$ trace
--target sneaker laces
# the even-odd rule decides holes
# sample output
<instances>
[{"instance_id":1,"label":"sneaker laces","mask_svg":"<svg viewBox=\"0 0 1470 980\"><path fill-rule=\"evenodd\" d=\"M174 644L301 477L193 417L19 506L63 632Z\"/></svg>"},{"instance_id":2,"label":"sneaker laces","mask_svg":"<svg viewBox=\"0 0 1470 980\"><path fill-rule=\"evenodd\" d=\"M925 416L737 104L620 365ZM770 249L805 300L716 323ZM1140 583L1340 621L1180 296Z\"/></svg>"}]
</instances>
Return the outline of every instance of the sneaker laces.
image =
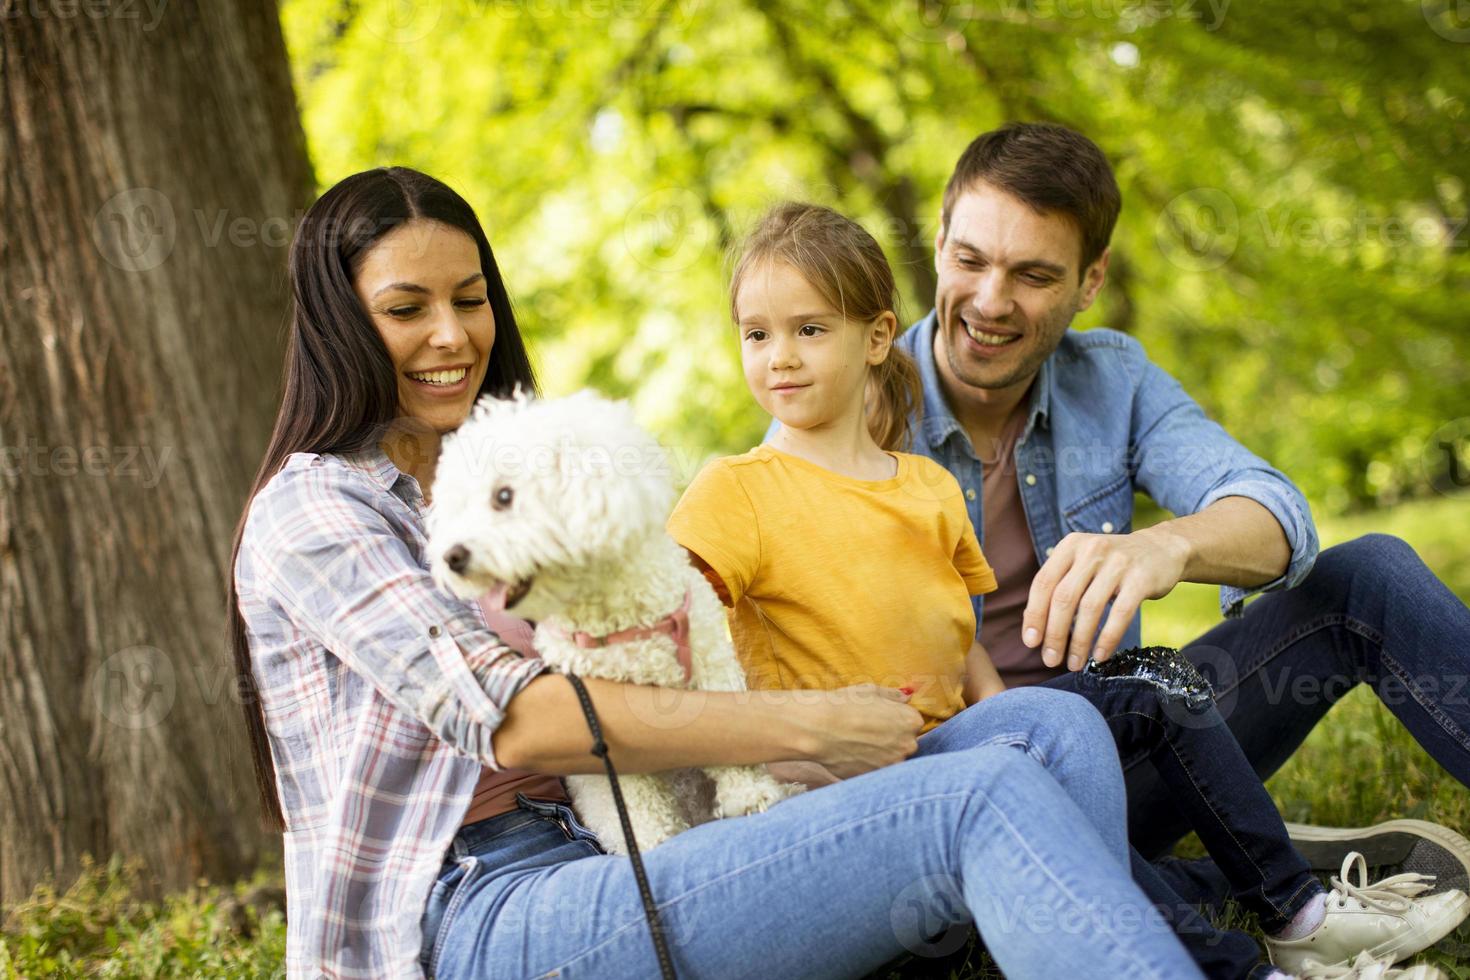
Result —
<instances>
[{"instance_id":1,"label":"sneaker laces","mask_svg":"<svg viewBox=\"0 0 1470 980\"><path fill-rule=\"evenodd\" d=\"M1345 963L1337 965L1328 965L1309 959L1295 976L1300 980L1371 980L1392 975L1388 971L1393 961L1386 959L1381 960L1373 958L1367 951L1361 951L1352 963Z\"/></svg>"},{"instance_id":2,"label":"sneaker laces","mask_svg":"<svg viewBox=\"0 0 1470 980\"><path fill-rule=\"evenodd\" d=\"M1415 897L1429 890L1435 876L1411 872L1403 872L1370 884L1367 879L1367 865L1363 853L1352 851L1345 858L1339 875L1329 878L1332 888L1327 900L1330 908L1345 909L1350 901L1355 901L1366 907L1389 914L1403 914L1412 908ZM1356 870L1356 883L1350 880Z\"/></svg>"}]
</instances>

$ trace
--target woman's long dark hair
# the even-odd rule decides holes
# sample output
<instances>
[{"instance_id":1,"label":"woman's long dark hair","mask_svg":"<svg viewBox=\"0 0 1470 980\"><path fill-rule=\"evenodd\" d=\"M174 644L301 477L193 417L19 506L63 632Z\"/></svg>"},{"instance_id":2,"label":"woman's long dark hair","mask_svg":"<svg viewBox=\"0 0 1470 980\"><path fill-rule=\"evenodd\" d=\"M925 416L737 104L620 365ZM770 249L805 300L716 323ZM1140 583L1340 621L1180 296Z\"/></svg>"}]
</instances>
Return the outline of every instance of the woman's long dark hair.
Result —
<instances>
[{"instance_id":1,"label":"woman's long dark hair","mask_svg":"<svg viewBox=\"0 0 1470 980\"><path fill-rule=\"evenodd\" d=\"M308 210L295 231L289 258L291 309L285 359L282 401L267 449L235 532L228 577L229 636L250 740L258 791L264 814L275 830L284 830L284 818L275 783L275 773L234 577L243 530L253 498L294 452L350 452L368 447L386 432L398 414L397 375L381 336L354 292L353 277L369 249L386 234L414 219L428 219L463 231L476 242L495 326L495 337L480 394L509 395L517 384L533 394L539 390L492 249L472 208L460 195L439 180L406 167L372 169L346 178L325 192Z\"/></svg>"}]
</instances>

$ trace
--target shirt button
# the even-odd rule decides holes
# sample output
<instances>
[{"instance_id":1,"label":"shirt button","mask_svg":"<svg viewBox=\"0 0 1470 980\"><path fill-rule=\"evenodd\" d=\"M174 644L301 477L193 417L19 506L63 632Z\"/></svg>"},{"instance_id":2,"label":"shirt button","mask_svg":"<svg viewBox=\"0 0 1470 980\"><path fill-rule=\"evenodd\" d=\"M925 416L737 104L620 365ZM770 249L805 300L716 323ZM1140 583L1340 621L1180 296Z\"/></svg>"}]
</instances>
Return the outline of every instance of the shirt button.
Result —
<instances>
[{"instance_id":1,"label":"shirt button","mask_svg":"<svg viewBox=\"0 0 1470 980\"><path fill-rule=\"evenodd\" d=\"M441 628L437 625L431 625L428 630L428 635L432 638L437 638L441 633Z\"/></svg>"},{"instance_id":2,"label":"shirt button","mask_svg":"<svg viewBox=\"0 0 1470 980\"><path fill-rule=\"evenodd\" d=\"M1104 522L1101 527L1102 533L1112 533L1114 529L1114 525L1110 522Z\"/></svg>"},{"instance_id":3,"label":"shirt button","mask_svg":"<svg viewBox=\"0 0 1470 980\"><path fill-rule=\"evenodd\" d=\"M1045 550L1045 554L1048 558L1053 554L1054 548L1049 546Z\"/></svg>"},{"instance_id":4,"label":"shirt button","mask_svg":"<svg viewBox=\"0 0 1470 980\"><path fill-rule=\"evenodd\" d=\"M966 489L966 495L967 499L972 501L976 499L976 491L972 488Z\"/></svg>"},{"instance_id":5,"label":"shirt button","mask_svg":"<svg viewBox=\"0 0 1470 980\"><path fill-rule=\"evenodd\" d=\"M1025 477L1025 481L1028 486L1033 486L1036 484L1037 480L1036 476L1033 474L1027 474Z\"/></svg>"}]
</instances>

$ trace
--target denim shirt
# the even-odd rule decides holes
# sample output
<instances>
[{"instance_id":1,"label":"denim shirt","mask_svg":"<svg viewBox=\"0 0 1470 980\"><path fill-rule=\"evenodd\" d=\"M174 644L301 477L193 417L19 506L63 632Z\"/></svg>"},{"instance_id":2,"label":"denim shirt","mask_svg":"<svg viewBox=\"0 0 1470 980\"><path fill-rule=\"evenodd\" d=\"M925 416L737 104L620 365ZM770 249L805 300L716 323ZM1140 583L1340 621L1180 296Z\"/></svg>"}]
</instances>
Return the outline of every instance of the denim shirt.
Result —
<instances>
[{"instance_id":1,"label":"denim shirt","mask_svg":"<svg viewBox=\"0 0 1470 980\"><path fill-rule=\"evenodd\" d=\"M1284 575L1254 588L1222 586L1220 596L1222 616L1241 616L1245 599L1258 592L1294 587L1309 573L1320 547L1307 499L1284 474L1245 448L1200 409L1174 378L1150 361L1137 339L1110 329L1096 328L1081 332L1069 329L1052 355L1042 363L1031 390L1026 424L1013 452L1020 493L1038 563L1042 564L1068 532L1130 533L1135 491L1141 491L1179 517L1197 513L1224 496L1250 497L1268 509L1280 524L1291 547L1291 560ZM983 547L982 467L965 432L945 401L933 353L936 314L932 311L898 338L895 344L917 360L923 385L922 414L912 419L910 452L925 454L947 468L965 490L970 518ZM1141 611L1129 626L1120 648L1141 645ZM976 637L980 635L984 599L975 595ZM780 425L773 421L764 438L768 441Z\"/></svg>"}]
</instances>

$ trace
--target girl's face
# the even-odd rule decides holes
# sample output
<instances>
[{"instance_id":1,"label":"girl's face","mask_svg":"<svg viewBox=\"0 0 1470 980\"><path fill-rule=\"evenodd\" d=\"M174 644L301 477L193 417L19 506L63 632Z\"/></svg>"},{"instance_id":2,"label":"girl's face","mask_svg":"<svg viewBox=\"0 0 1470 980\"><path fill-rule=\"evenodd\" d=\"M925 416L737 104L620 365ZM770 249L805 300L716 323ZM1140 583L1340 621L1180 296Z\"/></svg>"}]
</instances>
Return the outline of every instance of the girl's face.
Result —
<instances>
[{"instance_id":1,"label":"girl's face","mask_svg":"<svg viewBox=\"0 0 1470 980\"><path fill-rule=\"evenodd\" d=\"M758 403L784 426L802 430L838 424L863 413L865 385L870 366L883 362L893 338L894 315L888 312L868 325L845 320L793 266L779 260L758 263L743 276L735 300L745 380Z\"/></svg>"},{"instance_id":2,"label":"girl's face","mask_svg":"<svg viewBox=\"0 0 1470 980\"><path fill-rule=\"evenodd\" d=\"M383 339L397 375L399 412L426 424L439 434L453 430L467 418L485 375L497 331L476 244L470 236L453 227L424 219L413 219L384 236L365 254L353 283L358 296Z\"/></svg>"}]
</instances>

